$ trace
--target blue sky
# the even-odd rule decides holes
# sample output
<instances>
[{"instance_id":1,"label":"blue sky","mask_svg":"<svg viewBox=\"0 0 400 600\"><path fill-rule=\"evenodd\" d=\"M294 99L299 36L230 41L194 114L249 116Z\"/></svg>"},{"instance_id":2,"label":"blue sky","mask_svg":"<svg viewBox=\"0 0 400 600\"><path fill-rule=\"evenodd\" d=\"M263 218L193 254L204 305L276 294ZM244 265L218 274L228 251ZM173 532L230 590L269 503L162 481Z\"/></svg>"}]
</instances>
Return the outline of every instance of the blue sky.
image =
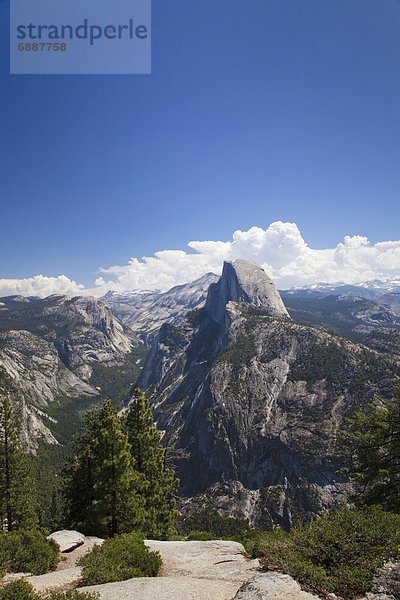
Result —
<instances>
[{"instance_id":1,"label":"blue sky","mask_svg":"<svg viewBox=\"0 0 400 600\"><path fill-rule=\"evenodd\" d=\"M146 76L9 76L8 25L8 0L0 0L0 187L1 209L0 232L0 278L27 278L41 273L48 276L63 274L87 286L94 282L98 266L125 265L131 257L140 257L165 249L183 249L190 240L230 240L235 229L247 230L253 225L264 228L275 221L296 223L305 241L314 248L333 248L347 235L366 235L372 243L399 239L400 141L400 1L391 0L152 0L152 75Z\"/></svg>"}]
</instances>

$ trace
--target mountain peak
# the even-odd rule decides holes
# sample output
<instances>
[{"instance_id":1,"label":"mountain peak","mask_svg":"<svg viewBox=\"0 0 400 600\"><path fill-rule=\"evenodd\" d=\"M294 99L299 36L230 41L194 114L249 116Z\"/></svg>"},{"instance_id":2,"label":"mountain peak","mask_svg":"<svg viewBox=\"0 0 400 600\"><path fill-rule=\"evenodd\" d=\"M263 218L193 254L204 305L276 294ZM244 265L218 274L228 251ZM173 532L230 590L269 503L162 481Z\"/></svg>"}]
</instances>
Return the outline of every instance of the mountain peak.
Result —
<instances>
[{"instance_id":1,"label":"mountain peak","mask_svg":"<svg viewBox=\"0 0 400 600\"><path fill-rule=\"evenodd\" d=\"M266 309L271 316L290 318L286 309L275 285L263 269L259 265L252 261L243 259L239 259L232 262L225 261L221 278L218 282L210 286L206 304L206 308L209 314L215 321L222 323L224 318L226 305L231 301L238 302L242 302Z\"/></svg>"}]
</instances>

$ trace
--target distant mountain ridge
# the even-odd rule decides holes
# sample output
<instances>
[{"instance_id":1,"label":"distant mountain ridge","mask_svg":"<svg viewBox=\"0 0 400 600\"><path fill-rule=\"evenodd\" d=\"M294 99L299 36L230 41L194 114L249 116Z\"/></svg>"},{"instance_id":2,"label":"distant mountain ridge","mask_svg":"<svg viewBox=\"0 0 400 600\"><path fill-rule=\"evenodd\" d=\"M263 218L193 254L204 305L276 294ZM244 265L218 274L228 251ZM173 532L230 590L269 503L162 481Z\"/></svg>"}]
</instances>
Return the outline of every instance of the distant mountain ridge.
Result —
<instances>
[{"instance_id":1,"label":"distant mountain ridge","mask_svg":"<svg viewBox=\"0 0 400 600\"><path fill-rule=\"evenodd\" d=\"M136 291L120 293L116 292L108 292L102 299L110 308L115 316L134 333L146 341L150 340L156 334L163 323L168 322L179 322L189 310L197 309L205 302L209 286L220 278L212 273L208 273L203 276L186 284L176 286L165 292L155 291Z\"/></svg>"},{"instance_id":2,"label":"distant mountain ridge","mask_svg":"<svg viewBox=\"0 0 400 600\"><path fill-rule=\"evenodd\" d=\"M57 296L51 296L43 300L13 296L0 299L0 382L8 389L22 424L22 435L27 445L34 448L40 436L49 443L57 443L52 431L55 421L48 409L66 398L97 397L101 391L96 378L99 369L127 368L127 361L133 346L134 338L113 316L105 304L93 298Z\"/></svg>"},{"instance_id":3,"label":"distant mountain ridge","mask_svg":"<svg viewBox=\"0 0 400 600\"><path fill-rule=\"evenodd\" d=\"M11 382L9 391L20 418L26 444L34 450L40 437L49 443L67 442L79 424L77 416L106 397L122 402L132 385L139 384L150 397L154 414L178 471L183 505L199 507L212 500L224 513L248 518L256 524L288 523L317 515L342 496L344 481L336 472L340 462L336 447L337 433L346 416L363 407L379 393L390 398L394 384L399 381L400 337L399 294L390 291L370 299L351 289L295 290L280 293L262 268L250 261L239 260L225 263L221 278L211 273L165 292L156 291L110 292L101 300L82 297L51 296L45 300L15 296L0 299L0 383Z\"/></svg>"},{"instance_id":4,"label":"distant mountain ridge","mask_svg":"<svg viewBox=\"0 0 400 600\"><path fill-rule=\"evenodd\" d=\"M312 284L294 288L284 291L285 294L301 294L302 292L319 293L323 295L341 295L346 294L357 295L371 299L376 299L388 294L400 294L400 278L395 277L387 280L378 280L378 279L361 282L357 284L335 283L331 284L325 283Z\"/></svg>"}]
</instances>

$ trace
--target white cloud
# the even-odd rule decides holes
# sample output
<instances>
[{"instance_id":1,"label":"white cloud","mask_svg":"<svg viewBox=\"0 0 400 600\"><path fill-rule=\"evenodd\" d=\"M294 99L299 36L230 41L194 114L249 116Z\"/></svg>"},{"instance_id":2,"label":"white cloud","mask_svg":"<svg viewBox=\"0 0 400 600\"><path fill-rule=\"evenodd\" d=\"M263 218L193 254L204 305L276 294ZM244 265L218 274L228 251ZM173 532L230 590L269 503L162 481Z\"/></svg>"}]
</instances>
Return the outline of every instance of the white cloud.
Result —
<instances>
[{"instance_id":1,"label":"white cloud","mask_svg":"<svg viewBox=\"0 0 400 600\"><path fill-rule=\"evenodd\" d=\"M127 265L99 269L99 276L93 288L86 289L64 276L53 278L39 276L22 280L0 280L0 295L17 294L44 296L53 293L101 295L110 289L121 291L136 289L164 289L193 280L207 272L220 273L223 261L239 258L248 258L261 264L281 289L320 282L333 283L337 282L354 283L372 279L386 279L400 276L400 241L383 241L372 245L364 235L348 236L334 248L322 249L311 249L302 236L296 224L278 221L265 228L253 227L246 231L236 230L230 241L192 241L188 243L189 251L177 250L162 250L149 257L131 258Z\"/></svg>"},{"instance_id":2,"label":"white cloud","mask_svg":"<svg viewBox=\"0 0 400 600\"><path fill-rule=\"evenodd\" d=\"M45 297L54 294L79 295L84 292L84 286L80 285L63 275L56 277L48 277L41 275L37 275L33 277L22 279L0 279L0 296L16 295Z\"/></svg>"}]
</instances>

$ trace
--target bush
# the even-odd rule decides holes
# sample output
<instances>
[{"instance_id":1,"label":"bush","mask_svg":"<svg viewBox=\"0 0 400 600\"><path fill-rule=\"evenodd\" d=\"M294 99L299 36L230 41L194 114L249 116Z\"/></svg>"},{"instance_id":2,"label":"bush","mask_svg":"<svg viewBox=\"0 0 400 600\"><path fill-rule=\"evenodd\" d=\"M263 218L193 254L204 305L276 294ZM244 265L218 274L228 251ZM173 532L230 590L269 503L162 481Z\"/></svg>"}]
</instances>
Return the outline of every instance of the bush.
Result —
<instances>
[{"instance_id":1,"label":"bush","mask_svg":"<svg viewBox=\"0 0 400 600\"><path fill-rule=\"evenodd\" d=\"M190 532L186 539L188 540L186 541L209 541L213 540L220 539L220 538L212 533L207 531L203 531L195 530Z\"/></svg>"},{"instance_id":2,"label":"bush","mask_svg":"<svg viewBox=\"0 0 400 600\"><path fill-rule=\"evenodd\" d=\"M80 559L78 564L83 567L82 574L83 580L85 585L93 585L121 581L135 577L156 576L161 566L162 562L159 553L149 551L145 545L142 537L135 533L128 533L107 540L100 546L95 546L91 552Z\"/></svg>"},{"instance_id":3,"label":"bush","mask_svg":"<svg viewBox=\"0 0 400 600\"><path fill-rule=\"evenodd\" d=\"M249 529L249 525L247 520L240 519L236 519L232 517L223 517L214 509L210 507L202 510L187 517L182 519L178 525L179 532L185 535L195 532L208 532L213 534L214 538L207 538L210 539L230 538L239 536Z\"/></svg>"},{"instance_id":4,"label":"bush","mask_svg":"<svg viewBox=\"0 0 400 600\"><path fill-rule=\"evenodd\" d=\"M19 581L12 582L0 588L0 600L42 600L41 596L37 593L36 593L31 585L24 581L19 580Z\"/></svg>"},{"instance_id":5,"label":"bush","mask_svg":"<svg viewBox=\"0 0 400 600\"><path fill-rule=\"evenodd\" d=\"M65 592L54 592L45 597L48 600L97 600L100 596L96 593L80 592L76 590L70 590Z\"/></svg>"},{"instance_id":6,"label":"bush","mask_svg":"<svg viewBox=\"0 0 400 600\"><path fill-rule=\"evenodd\" d=\"M287 534L283 529L278 529L269 531L254 529L245 532L236 540L243 544L248 555L254 558L264 557L272 544L276 547L280 547L281 552L283 552L287 538Z\"/></svg>"},{"instance_id":7,"label":"bush","mask_svg":"<svg viewBox=\"0 0 400 600\"><path fill-rule=\"evenodd\" d=\"M400 516L384 512L380 507L372 507L361 510L342 510L328 513L308 526L297 526L289 534L279 530L266 534L259 547L263 554L263 563L268 569L277 568L289 573L299 581L321 592L333 592L347 600L351 600L371 589L374 574L387 560L399 558L400 532Z\"/></svg>"},{"instance_id":8,"label":"bush","mask_svg":"<svg viewBox=\"0 0 400 600\"><path fill-rule=\"evenodd\" d=\"M27 531L20 530L13 532L0 534L0 564L5 566L7 571L16 572L28 572L37 575L43 574L53 569L59 560L59 546L52 540L47 540L45 536L39 531Z\"/></svg>"},{"instance_id":9,"label":"bush","mask_svg":"<svg viewBox=\"0 0 400 600\"><path fill-rule=\"evenodd\" d=\"M36 592L30 584L19 579L18 581L12 582L0 588L0 600L43 600L42 596ZM70 590L65 592L54 592L45 596L46 600L96 600L99 598L98 594L80 592L76 590Z\"/></svg>"}]
</instances>

